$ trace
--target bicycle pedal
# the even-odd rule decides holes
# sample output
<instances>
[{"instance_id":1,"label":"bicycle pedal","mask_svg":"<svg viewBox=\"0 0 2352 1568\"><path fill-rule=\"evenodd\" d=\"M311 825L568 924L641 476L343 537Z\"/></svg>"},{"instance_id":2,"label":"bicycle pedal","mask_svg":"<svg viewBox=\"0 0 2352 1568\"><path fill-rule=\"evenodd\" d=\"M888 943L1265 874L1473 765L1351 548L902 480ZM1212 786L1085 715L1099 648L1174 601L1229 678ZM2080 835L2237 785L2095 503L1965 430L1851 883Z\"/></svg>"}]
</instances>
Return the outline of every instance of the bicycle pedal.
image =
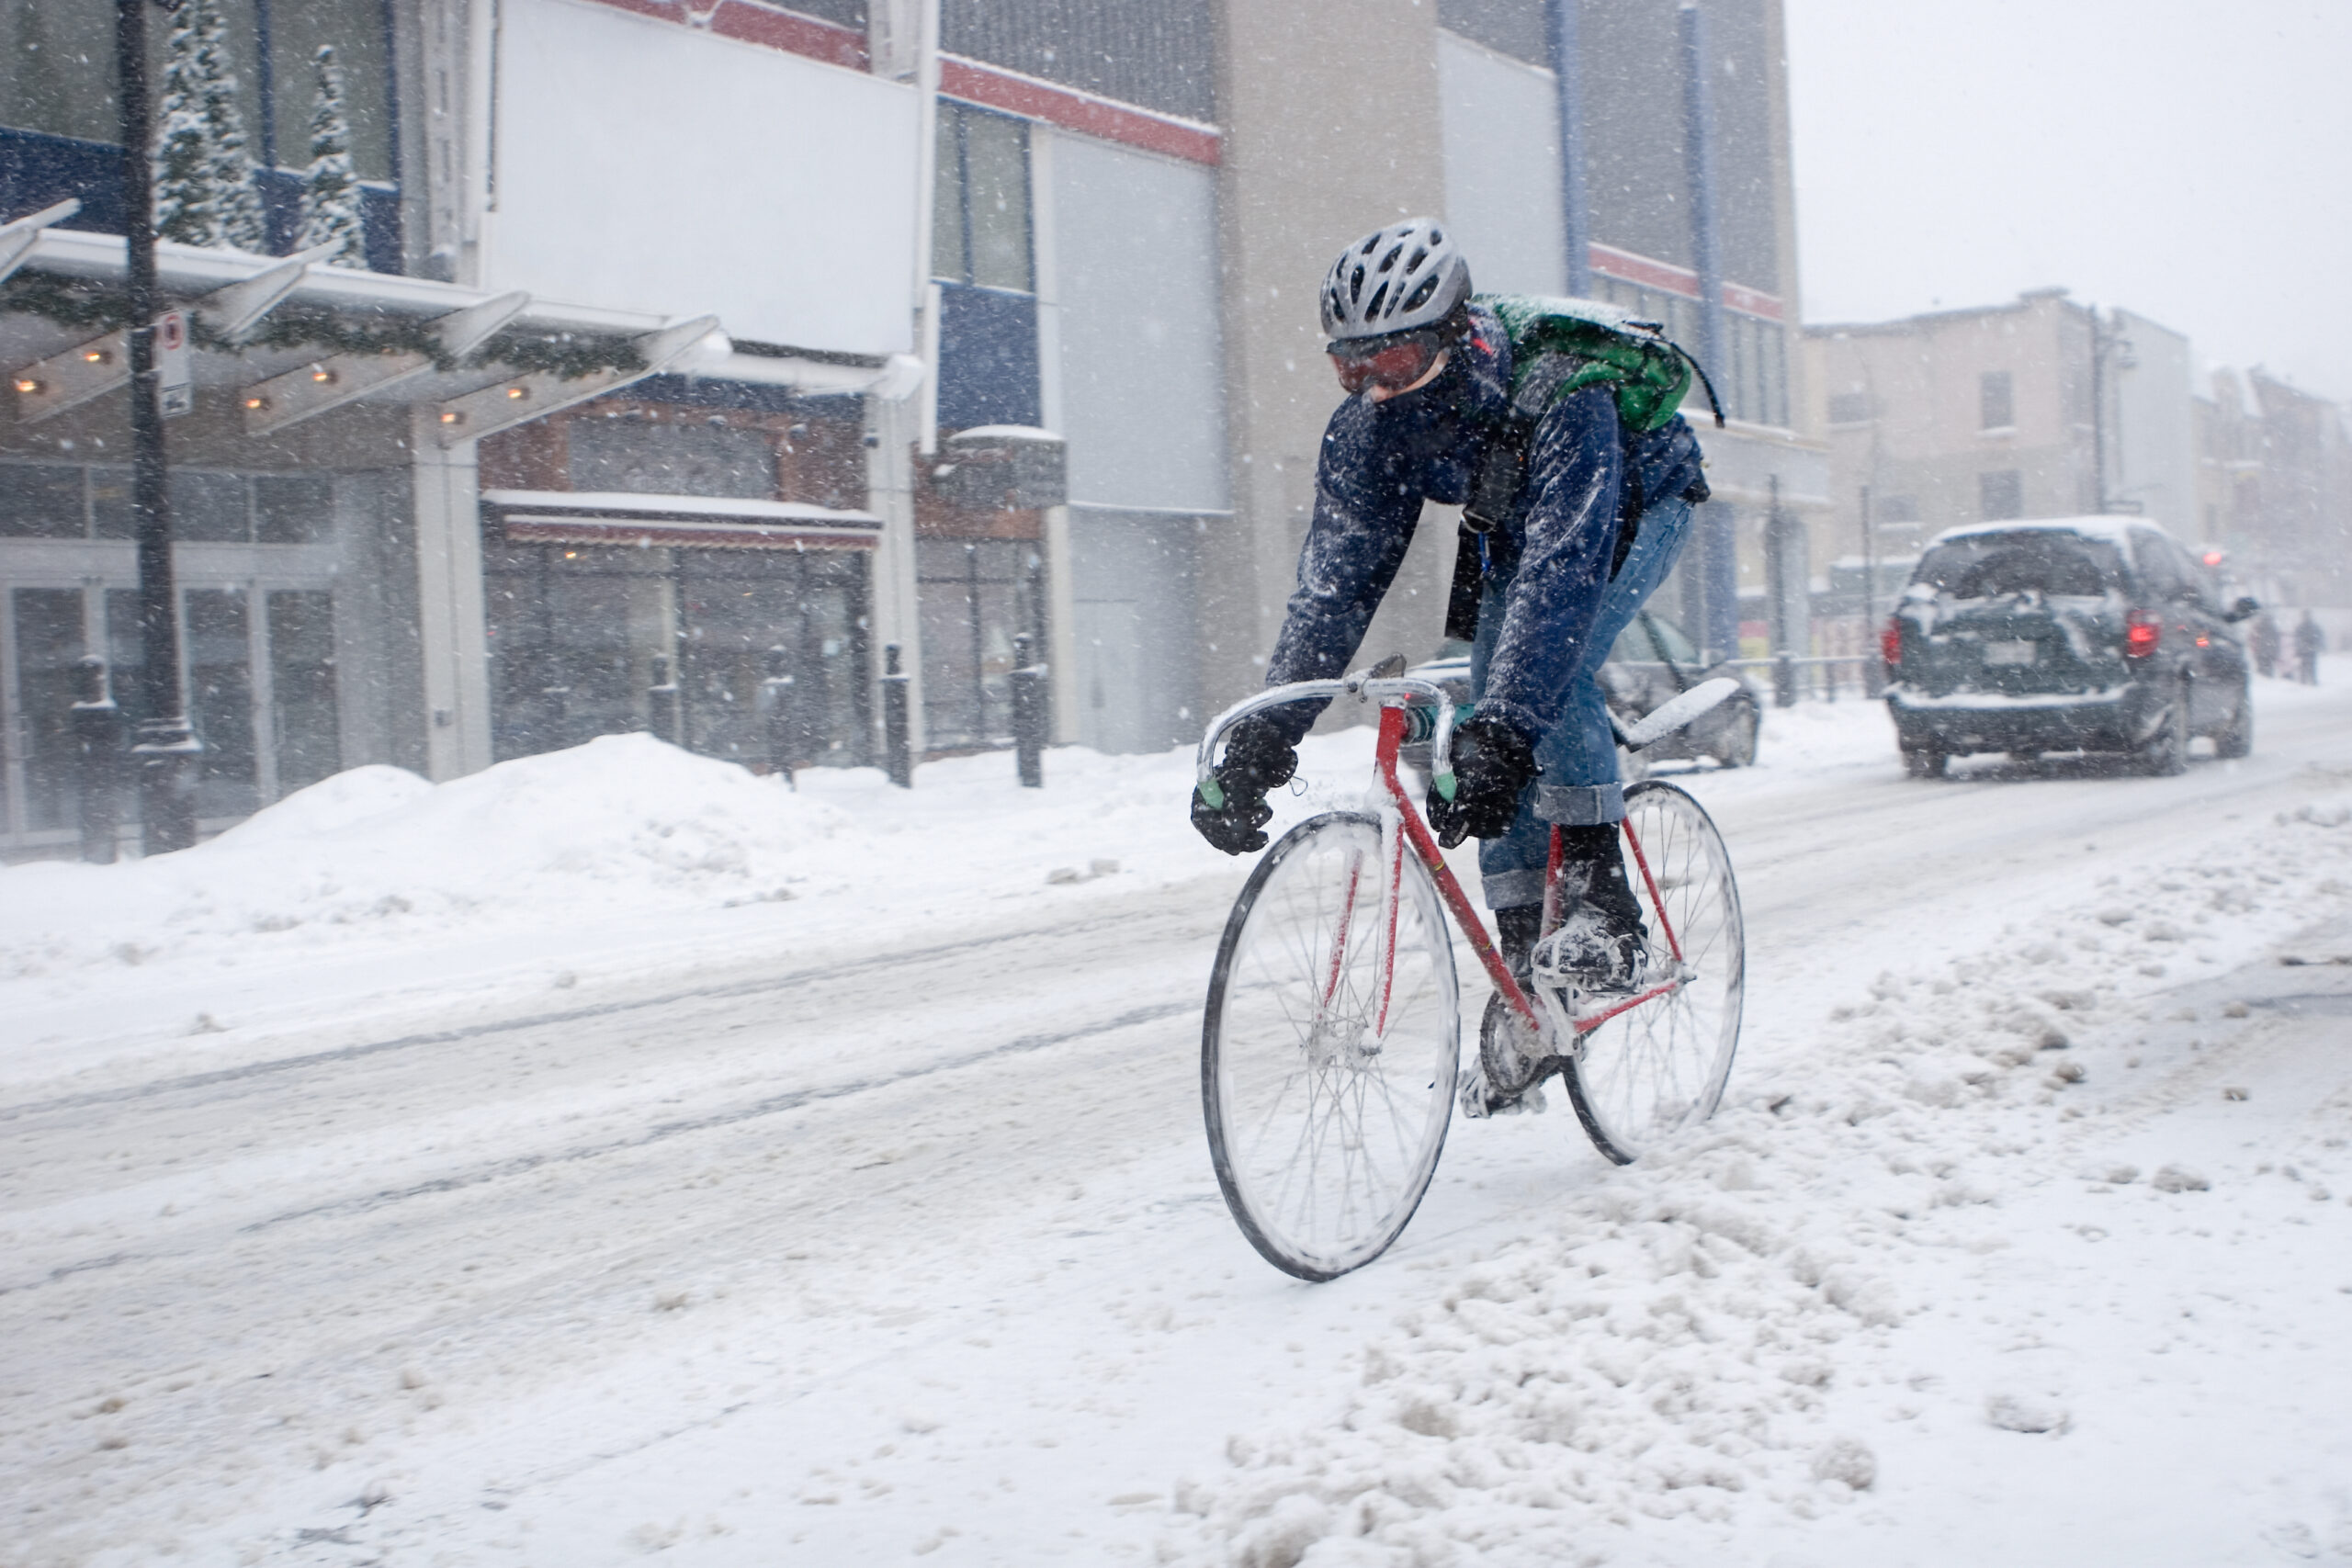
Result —
<instances>
[{"instance_id":1,"label":"bicycle pedal","mask_svg":"<svg viewBox=\"0 0 2352 1568\"><path fill-rule=\"evenodd\" d=\"M1458 1092L1459 1107L1466 1119L1482 1120L1501 1116L1546 1113L1549 1106L1539 1083L1532 1083L1518 1096L1498 1101L1488 1099L1488 1087L1481 1072L1467 1067L1461 1071Z\"/></svg>"}]
</instances>

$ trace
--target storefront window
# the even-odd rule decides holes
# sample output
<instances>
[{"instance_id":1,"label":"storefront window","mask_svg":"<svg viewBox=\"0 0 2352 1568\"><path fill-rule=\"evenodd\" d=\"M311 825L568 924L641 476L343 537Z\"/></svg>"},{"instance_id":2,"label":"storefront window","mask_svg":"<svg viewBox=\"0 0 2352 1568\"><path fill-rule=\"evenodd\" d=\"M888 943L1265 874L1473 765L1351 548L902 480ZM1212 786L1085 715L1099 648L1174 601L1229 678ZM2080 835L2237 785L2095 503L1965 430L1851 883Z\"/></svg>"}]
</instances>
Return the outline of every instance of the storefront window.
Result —
<instances>
[{"instance_id":1,"label":"storefront window","mask_svg":"<svg viewBox=\"0 0 2352 1568\"><path fill-rule=\"evenodd\" d=\"M929 538L917 540L919 615L921 619L927 746L935 750L991 744L1011 738L1011 671L1015 668L1013 637L1029 636L1034 660L1044 649L1044 566L1041 547L1034 540Z\"/></svg>"},{"instance_id":2,"label":"storefront window","mask_svg":"<svg viewBox=\"0 0 2352 1568\"><path fill-rule=\"evenodd\" d=\"M774 668L792 675L796 717L804 736L797 761L862 764L867 750L866 552L842 550L631 548L490 542L485 556L496 754L503 759L578 745L596 736L650 729L668 719L650 696L659 659L677 688L676 713L684 745L698 753L758 763L770 760L761 687Z\"/></svg>"}]
</instances>

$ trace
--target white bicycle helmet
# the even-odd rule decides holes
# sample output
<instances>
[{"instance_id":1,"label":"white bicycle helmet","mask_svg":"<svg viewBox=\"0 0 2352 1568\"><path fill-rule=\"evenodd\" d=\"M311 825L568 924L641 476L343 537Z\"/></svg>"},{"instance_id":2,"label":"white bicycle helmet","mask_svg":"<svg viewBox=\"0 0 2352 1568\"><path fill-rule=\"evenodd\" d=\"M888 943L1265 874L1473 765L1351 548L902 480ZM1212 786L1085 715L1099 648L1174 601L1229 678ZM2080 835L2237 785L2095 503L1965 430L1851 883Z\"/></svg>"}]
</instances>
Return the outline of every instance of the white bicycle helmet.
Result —
<instances>
[{"instance_id":1,"label":"white bicycle helmet","mask_svg":"<svg viewBox=\"0 0 2352 1568\"><path fill-rule=\"evenodd\" d=\"M1433 219L1417 218L1374 231L1342 251L1329 272L1320 299L1324 332L1334 342L1387 334L1439 325L1470 298L1472 289L1468 265L1441 225Z\"/></svg>"}]
</instances>

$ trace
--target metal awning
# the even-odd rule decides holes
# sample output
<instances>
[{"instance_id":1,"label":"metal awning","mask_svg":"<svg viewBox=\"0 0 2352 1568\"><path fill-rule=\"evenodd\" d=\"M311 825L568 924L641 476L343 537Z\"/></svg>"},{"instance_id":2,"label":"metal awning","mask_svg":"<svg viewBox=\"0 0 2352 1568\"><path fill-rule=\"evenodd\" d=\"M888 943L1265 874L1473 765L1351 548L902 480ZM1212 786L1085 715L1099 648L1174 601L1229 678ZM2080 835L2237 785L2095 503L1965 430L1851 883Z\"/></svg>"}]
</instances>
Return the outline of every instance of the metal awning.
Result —
<instances>
[{"instance_id":1,"label":"metal awning","mask_svg":"<svg viewBox=\"0 0 2352 1568\"><path fill-rule=\"evenodd\" d=\"M500 327L628 339L647 364L643 369L565 377L495 365L443 372L421 354L334 354L260 347L197 356L198 384L237 386L249 433L265 434L355 400L436 408L444 444L491 434L656 373L787 389L810 395L873 393L901 398L922 380L921 363L902 355L865 360L737 350L714 318L673 318L483 291L435 281L160 241L155 253L160 288L203 311L261 288L268 297L257 315L288 303L345 315L429 321L446 350L469 349ZM56 384L63 372L107 378L102 391L122 379L121 356L109 342L33 318L9 316L5 345L24 413L37 417L59 400ZM21 267L73 278L119 284L127 272L123 238L42 225L46 213L12 226L0 276Z\"/></svg>"},{"instance_id":2,"label":"metal awning","mask_svg":"<svg viewBox=\"0 0 2352 1568\"><path fill-rule=\"evenodd\" d=\"M510 542L582 544L603 547L679 547L731 549L872 549L877 546L883 522L873 513L786 502L619 492L587 492L491 490L482 493L484 519Z\"/></svg>"}]
</instances>

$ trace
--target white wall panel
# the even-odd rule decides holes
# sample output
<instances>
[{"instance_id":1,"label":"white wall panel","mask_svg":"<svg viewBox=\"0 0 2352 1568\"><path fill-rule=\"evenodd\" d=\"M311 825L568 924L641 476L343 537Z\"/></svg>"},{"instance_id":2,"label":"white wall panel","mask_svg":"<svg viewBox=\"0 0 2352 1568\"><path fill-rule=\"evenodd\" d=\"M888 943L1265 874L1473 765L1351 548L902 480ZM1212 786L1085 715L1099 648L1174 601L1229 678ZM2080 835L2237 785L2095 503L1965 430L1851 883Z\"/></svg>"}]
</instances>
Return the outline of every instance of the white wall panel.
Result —
<instances>
[{"instance_id":1,"label":"white wall panel","mask_svg":"<svg viewBox=\"0 0 2352 1568\"><path fill-rule=\"evenodd\" d=\"M568 302L685 316L715 311L733 336L834 351L872 354L910 350L918 100L911 87L574 0L503 0L489 284Z\"/></svg>"},{"instance_id":2,"label":"white wall panel","mask_svg":"<svg viewBox=\"0 0 2352 1568\"><path fill-rule=\"evenodd\" d=\"M1440 31L1438 60L1447 217L1471 265L1474 285L1482 292L1566 293L1556 99L1551 74Z\"/></svg>"},{"instance_id":3,"label":"white wall panel","mask_svg":"<svg viewBox=\"0 0 2352 1568\"><path fill-rule=\"evenodd\" d=\"M1045 171L1051 181L1052 232L1039 238L1052 248L1052 297L1044 303L1057 319L1046 341L1058 343L1059 414L1069 444L1072 503L1150 508L1174 512L1227 509L1214 170L1074 136L1056 134Z\"/></svg>"}]
</instances>

